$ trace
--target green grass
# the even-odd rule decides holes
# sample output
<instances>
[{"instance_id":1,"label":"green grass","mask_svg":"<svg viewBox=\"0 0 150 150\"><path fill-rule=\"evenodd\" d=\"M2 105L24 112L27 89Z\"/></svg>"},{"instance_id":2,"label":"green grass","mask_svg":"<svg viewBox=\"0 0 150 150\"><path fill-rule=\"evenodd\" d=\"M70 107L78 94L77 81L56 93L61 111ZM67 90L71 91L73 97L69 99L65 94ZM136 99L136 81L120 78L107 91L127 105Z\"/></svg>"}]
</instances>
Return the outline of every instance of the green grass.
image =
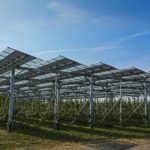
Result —
<instances>
[{"instance_id":1,"label":"green grass","mask_svg":"<svg viewBox=\"0 0 150 150\"><path fill-rule=\"evenodd\" d=\"M61 126L61 130L60 131L56 131L50 128L46 127L39 127L34 125L22 124L18 122L14 124L14 131L10 133L7 133L4 129L0 129L0 150L12 150L18 148L33 149L37 149L38 145L40 147L44 146L52 148L52 147L56 147L62 144L67 143L79 143L83 144L97 142L104 142L109 141L107 142L116 141L122 139L130 140L130 139L134 140L135 139L150 139L150 128L140 127L136 127L132 126L124 128L114 127L107 127L109 128L104 127L92 129L90 129L87 127L70 126L66 125Z\"/></svg>"}]
</instances>

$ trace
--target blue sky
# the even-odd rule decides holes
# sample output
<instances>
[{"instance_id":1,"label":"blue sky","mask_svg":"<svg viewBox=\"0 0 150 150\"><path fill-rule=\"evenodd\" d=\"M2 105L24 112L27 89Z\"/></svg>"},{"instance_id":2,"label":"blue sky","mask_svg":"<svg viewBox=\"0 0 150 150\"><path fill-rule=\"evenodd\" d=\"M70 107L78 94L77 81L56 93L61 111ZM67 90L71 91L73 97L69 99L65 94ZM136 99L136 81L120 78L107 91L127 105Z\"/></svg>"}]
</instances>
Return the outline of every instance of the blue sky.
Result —
<instances>
[{"instance_id":1,"label":"blue sky","mask_svg":"<svg viewBox=\"0 0 150 150\"><path fill-rule=\"evenodd\" d=\"M145 70L150 70L150 0L12 0L0 0L0 49L2 50L8 46L18 49L46 60L56 56L61 55L74 59L82 63L89 64L103 61L102 62L113 65L120 68L134 66L138 67Z\"/></svg>"}]
</instances>

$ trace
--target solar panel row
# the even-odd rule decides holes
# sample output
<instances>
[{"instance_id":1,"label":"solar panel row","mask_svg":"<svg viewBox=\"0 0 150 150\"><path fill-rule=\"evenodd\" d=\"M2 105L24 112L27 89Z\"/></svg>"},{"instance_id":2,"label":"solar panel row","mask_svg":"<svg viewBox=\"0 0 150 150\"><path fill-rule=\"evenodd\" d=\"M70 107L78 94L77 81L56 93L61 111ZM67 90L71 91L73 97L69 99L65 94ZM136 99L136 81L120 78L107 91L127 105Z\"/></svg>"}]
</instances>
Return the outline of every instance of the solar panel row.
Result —
<instances>
[{"instance_id":1,"label":"solar panel row","mask_svg":"<svg viewBox=\"0 0 150 150\"><path fill-rule=\"evenodd\" d=\"M41 90L40 94L44 97L48 97L54 91L54 87L55 77L57 76L61 89L61 93L62 97L65 93L68 95L72 95L72 90L77 90L82 95L85 91L88 95L89 86L90 82L89 82L91 75L93 75L94 81L94 92L96 96L102 97L105 91L104 87L108 86L111 90L115 92L119 87L119 83L121 79L122 83L122 86L131 90L122 92L128 95L128 93L135 94L138 92L133 89L134 84L138 89L143 88L144 79L146 78L149 84L149 73L134 67L123 69L118 69L110 65L100 62L102 63L93 64L88 66L62 56L57 57L47 61L35 57L20 51L8 47L4 51L0 53L0 91L1 93L9 91L9 82L11 70L13 67L15 70L15 81L14 86L15 84L14 95L20 97L24 97L23 93L27 93L27 95L33 96L33 91L30 89L38 89L36 95L38 96ZM22 91L19 95L17 91Z\"/></svg>"}]
</instances>

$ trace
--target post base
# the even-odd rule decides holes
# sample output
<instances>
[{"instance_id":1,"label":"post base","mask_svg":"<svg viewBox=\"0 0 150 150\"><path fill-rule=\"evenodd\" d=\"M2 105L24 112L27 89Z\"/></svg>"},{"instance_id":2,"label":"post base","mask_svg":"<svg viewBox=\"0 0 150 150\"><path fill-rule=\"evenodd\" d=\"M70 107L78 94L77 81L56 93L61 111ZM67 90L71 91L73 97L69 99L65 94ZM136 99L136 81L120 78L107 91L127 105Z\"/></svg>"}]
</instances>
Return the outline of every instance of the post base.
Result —
<instances>
[{"instance_id":1,"label":"post base","mask_svg":"<svg viewBox=\"0 0 150 150\"><path fill-rule=\"evenodd\" d=\"M13 126L11 122L8 122L7 125L7 132L12 132L12 128Z\"/></svg>"},{"instance_id":2,"label":"post base","mask_svg":"<svg viewBox=\"0 0 150 150\"><path fill-rule=\"evenodd\" d=\"M58 123L54 123L54 129L58 131L59 129L60 131L60 124Z\"/></svg>"}]
</instances>

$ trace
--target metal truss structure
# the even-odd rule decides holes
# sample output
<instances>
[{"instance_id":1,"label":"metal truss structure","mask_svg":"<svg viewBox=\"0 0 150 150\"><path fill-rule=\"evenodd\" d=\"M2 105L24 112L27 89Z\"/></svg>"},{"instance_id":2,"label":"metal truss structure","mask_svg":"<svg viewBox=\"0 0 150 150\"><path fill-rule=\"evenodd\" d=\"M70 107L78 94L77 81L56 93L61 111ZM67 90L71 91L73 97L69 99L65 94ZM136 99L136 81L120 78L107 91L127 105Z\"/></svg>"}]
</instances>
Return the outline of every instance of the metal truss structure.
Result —
<instances>
[{"instance_id":1,"label":"metal truss structure","mask_svg":"<svg viewBox=\"0 0 150 150\"><path fill-rule=\"evenodd\" d=\"M110 65L101 62L96 64L88 65L88 66L62 56L57 57L47 61L40 59L25 53L8 47L4 51L0 53L0 94L6 93L9 94L9 101L8 124L8 131L11 131L13 119L13 108L14 98L23 99L37 98L42 100L46 100L53 95L54 105L54 121L57 130L59 127L59 115L60 117L59 109L60 105L59 104L60 100L66 100L66 97L71 99L78 100L84 97L88 100L90 105L89 110L89 124L92 129L94 125L94 101L110 100L110 97L117 98L116 103L113 103L111 108L107 110L103 119L104 121L114 108L119 104L119 113L120 127L123 122L122 116L123 102L125 96L131 97L144 98L134 110L124 121L127 121L134 112L144 103L144 114L145 124L148 120L148 97L150 92L149 88L150 82L150 73L134 67L123 69L119 69ZM81 112L86 104L81 108ZM81 113L79 111L76 117ZM76 118L71 122L75 122Z\"/></svg>"}]
</instances>

